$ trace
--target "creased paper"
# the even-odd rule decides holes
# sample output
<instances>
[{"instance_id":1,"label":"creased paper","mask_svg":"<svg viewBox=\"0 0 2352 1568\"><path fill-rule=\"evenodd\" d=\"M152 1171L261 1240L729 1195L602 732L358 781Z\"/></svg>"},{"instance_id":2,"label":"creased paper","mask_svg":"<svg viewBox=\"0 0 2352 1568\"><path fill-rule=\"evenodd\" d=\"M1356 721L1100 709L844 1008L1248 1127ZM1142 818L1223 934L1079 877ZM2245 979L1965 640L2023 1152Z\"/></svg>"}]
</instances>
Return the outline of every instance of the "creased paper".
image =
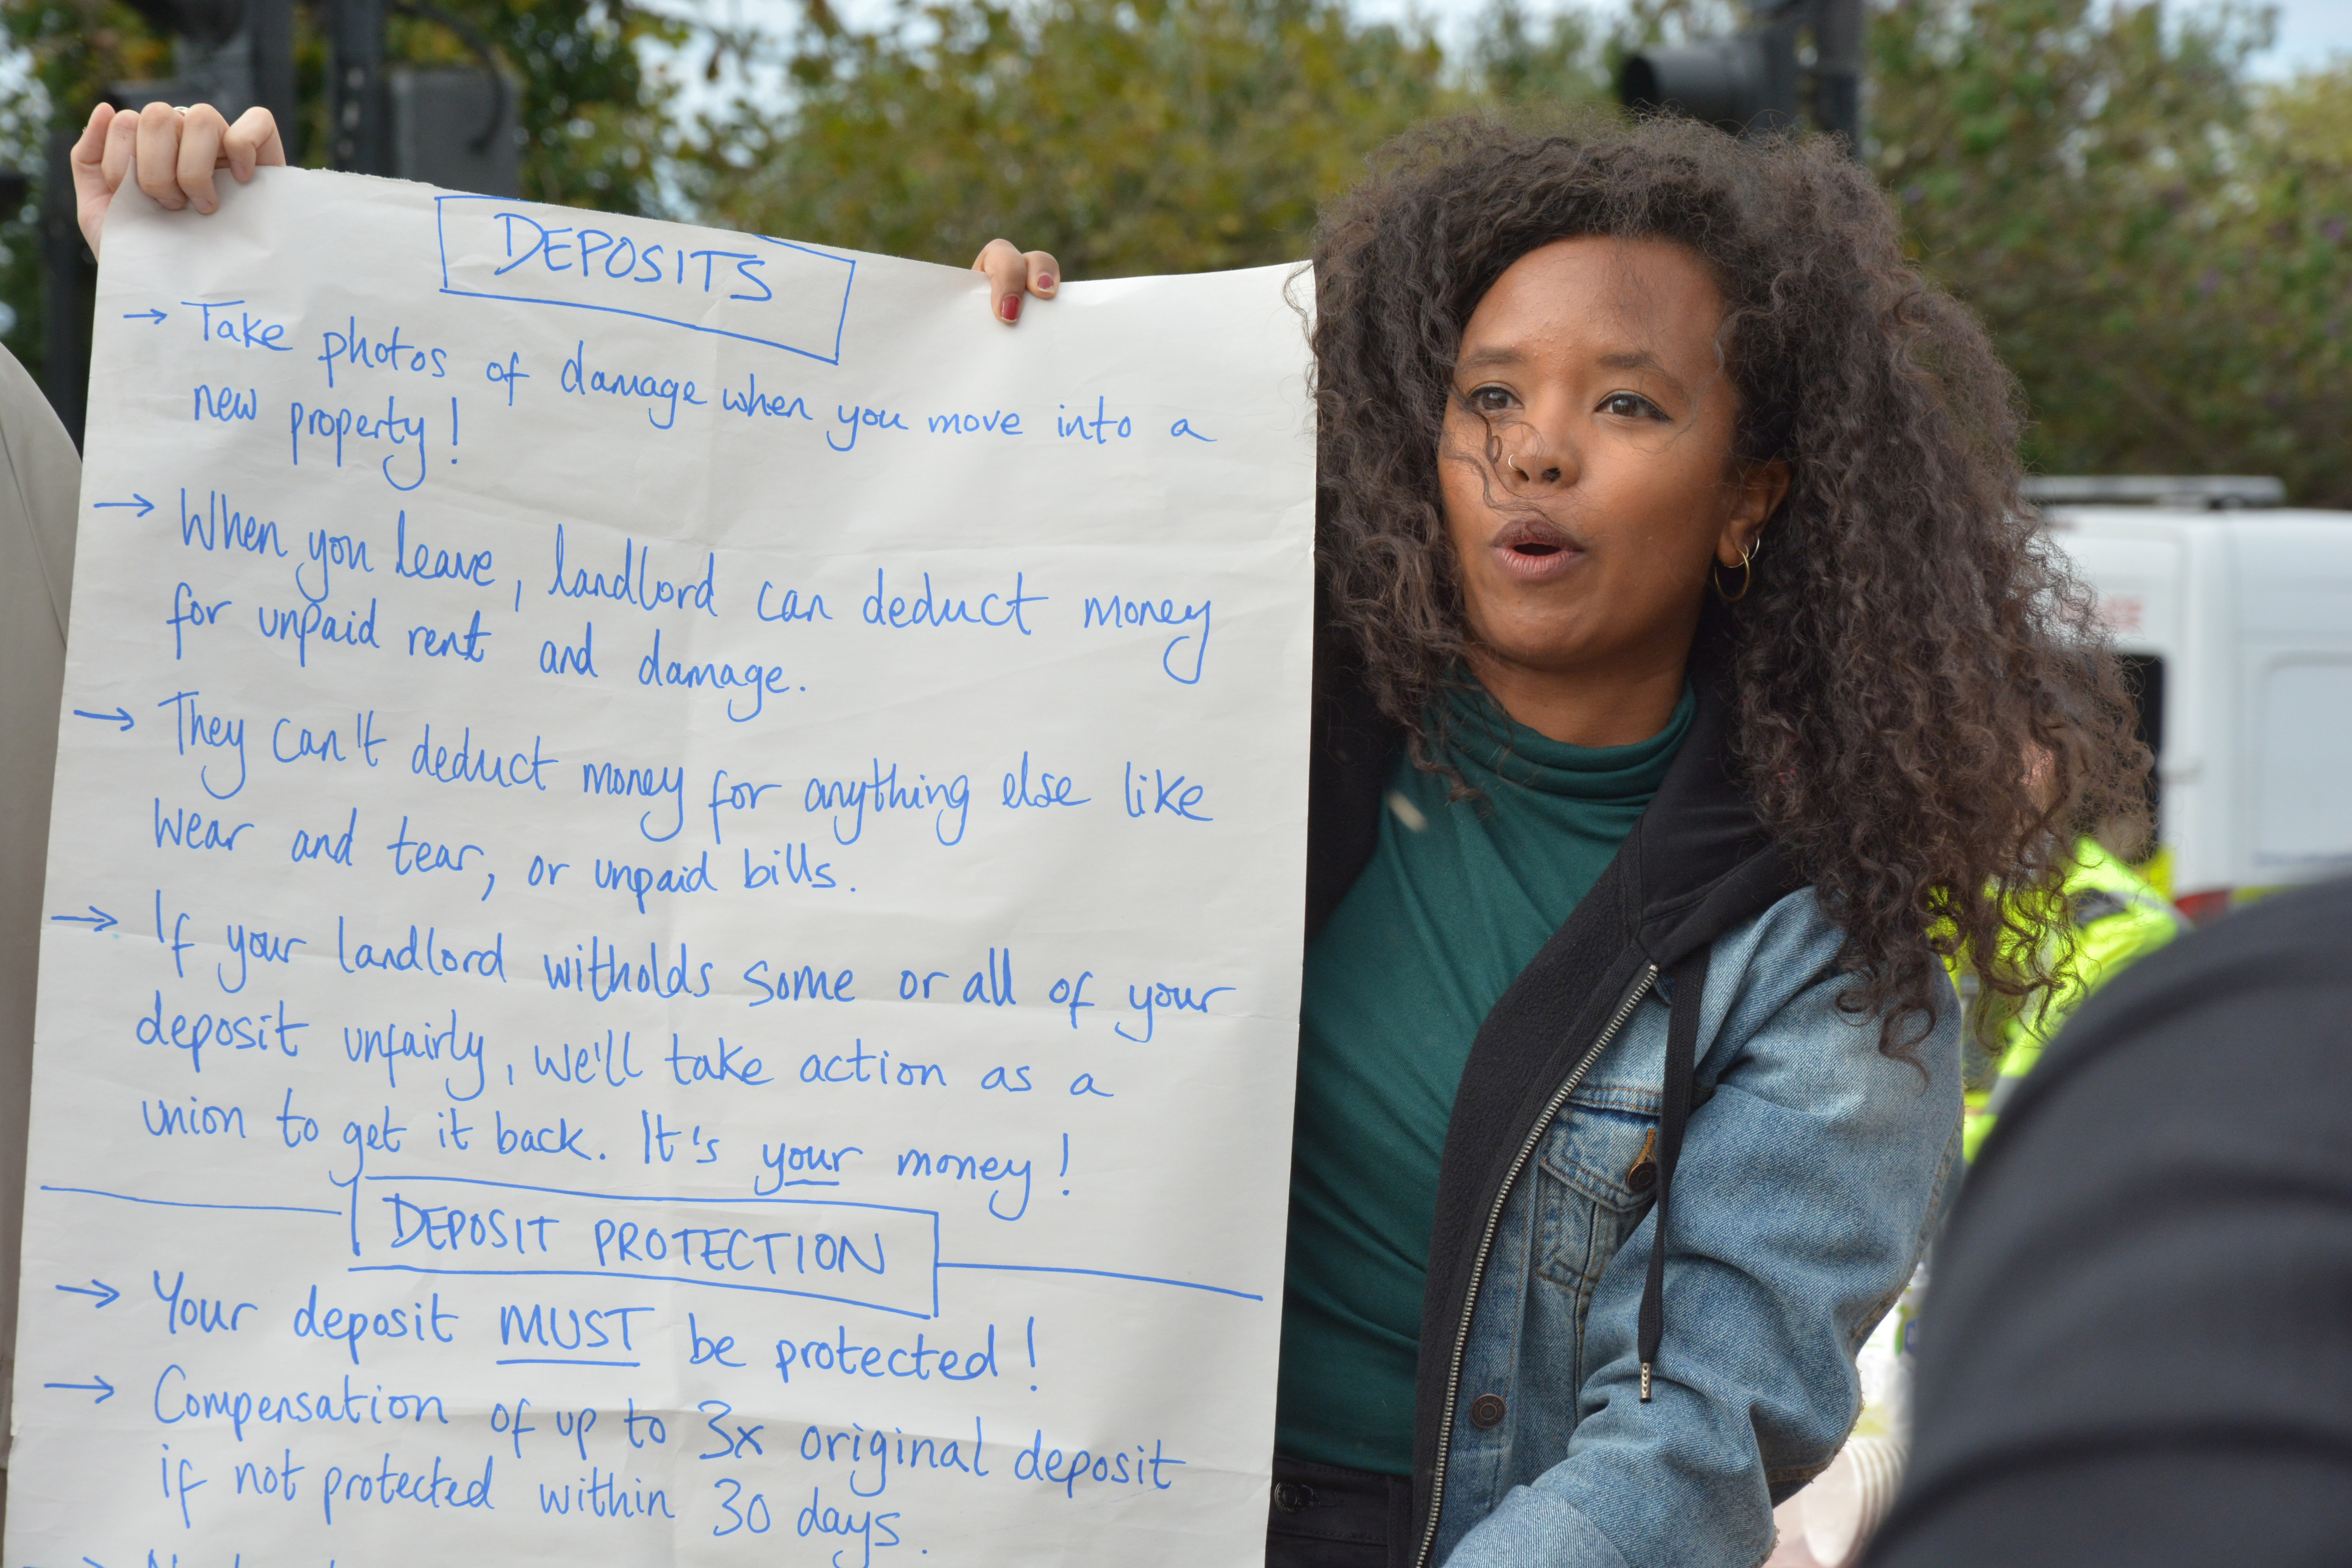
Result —
<instances>
[{"instance_id":1,"label":"creased paper","mask_svg":"<svg viewBox=\"0 0 2352 1568\"><path fill-rule=\"evenodd\" d=\"M1301 325L1282 270L1071 285L1008 331L971 273L768 239L304 171L268 170L206 219L123 196L107 231L45 933L6 1558L9 1564L1248 1563L1261 1560L1277 1335L1302 901L1313 464Z\"/></svg>"}]
</instances>

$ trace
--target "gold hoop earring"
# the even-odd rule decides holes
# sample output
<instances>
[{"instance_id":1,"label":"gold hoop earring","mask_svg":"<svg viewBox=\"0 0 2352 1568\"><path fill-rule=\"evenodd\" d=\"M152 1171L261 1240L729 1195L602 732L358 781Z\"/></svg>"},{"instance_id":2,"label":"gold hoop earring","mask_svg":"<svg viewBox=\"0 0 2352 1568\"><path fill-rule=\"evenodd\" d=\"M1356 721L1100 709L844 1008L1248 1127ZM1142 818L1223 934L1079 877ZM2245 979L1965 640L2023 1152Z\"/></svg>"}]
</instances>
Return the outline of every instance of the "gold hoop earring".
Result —
<instances>
[{"instance_id":1,"label":"gold hoop earring","mask_svg":"<svg viewBox=\"0 0 2352 1568\"><path fill-rule=\"evenodd\" d=\"M1753 545L1742 547L1740 562L1743 575L1740 588L1736 594L1726 591L1721 584L1719 563L1711 564L1710 575L1719 597L1727 604L1737 603L1745 597L1751 588L1753 580L1752 560L1756 552Z\"/></svg>"}]
</instances>

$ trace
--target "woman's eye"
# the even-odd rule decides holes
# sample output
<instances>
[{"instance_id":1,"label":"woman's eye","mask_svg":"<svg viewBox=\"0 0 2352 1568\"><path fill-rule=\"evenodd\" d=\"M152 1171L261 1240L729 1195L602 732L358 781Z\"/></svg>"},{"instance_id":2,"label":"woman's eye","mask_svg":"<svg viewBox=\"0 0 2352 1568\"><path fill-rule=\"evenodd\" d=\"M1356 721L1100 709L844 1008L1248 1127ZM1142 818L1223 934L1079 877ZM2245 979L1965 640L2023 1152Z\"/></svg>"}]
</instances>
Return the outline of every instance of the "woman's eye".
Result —
<instances>
[{"instance_id":1,"label":"woman's eye","mask_svg":"<svg viewBox=\"0 0 2352 1568\"><path fill-rule=\"evenodd\" d=\"M1665 415L1647 398L1630 393L1612 394L1602 401L1601 411L1620 417L1664 419Z\"/></svg>"},{"instance_id":2,"label":"woman's eye","mask_svg":"<svg viewBox=\"0 0 2352 1568\"><path fill-rule=\"evenodd\" d=\"M1469 394L1467 401L1474 410L1482 414L1499 412L1510 407L1515 401L1507 389L1498 386L1490 385L1475 388Z\"/></svg>"}]
</instances>

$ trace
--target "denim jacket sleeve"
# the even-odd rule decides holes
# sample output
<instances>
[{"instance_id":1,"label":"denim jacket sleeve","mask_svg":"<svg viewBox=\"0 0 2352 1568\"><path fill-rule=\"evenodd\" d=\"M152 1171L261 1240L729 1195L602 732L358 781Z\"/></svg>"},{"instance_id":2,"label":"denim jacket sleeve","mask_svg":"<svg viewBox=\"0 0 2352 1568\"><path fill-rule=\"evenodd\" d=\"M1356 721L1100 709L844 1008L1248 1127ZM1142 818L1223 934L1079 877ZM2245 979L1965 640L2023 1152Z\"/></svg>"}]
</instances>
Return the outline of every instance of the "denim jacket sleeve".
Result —
<instances>
[{"instance_id":1,"label":"denim jacket sleeve","mask_svg":"<svg viewBox=\"0 0 2352 1568\"><path fill-rule=\"evenodd\" d=\"M1665 1332L1650 1405L1638 1402L1637 1311L1656 1220L1645 1215L1596 1280L1583 1332L1585 1383L1574 1391L1558 1385L1572 1370L1520 1367L1518 1397L1575 1401L1575 1424L1563 1458L1501 1496L1444 1559L1449 1568L1524 1568L1536 1563L1602 1568L1751 1568L1772 1549L1771 1506L1823 1468L1847 1435L1860 1405L1854 1352L1906 1285L1959 1156L1958 1008L1944 1007L1909 1063L1880 1053L1878 1019L1842 1014L1836 1000L1853 983L1834 964L1841 938L1804 891L1715 944L1701 1020L1698 1092L1675 1183L1664 1276ZM1665 1007L1657 1006L1650 1033L1662 1036Z\"/></svg>"}]
</instances>

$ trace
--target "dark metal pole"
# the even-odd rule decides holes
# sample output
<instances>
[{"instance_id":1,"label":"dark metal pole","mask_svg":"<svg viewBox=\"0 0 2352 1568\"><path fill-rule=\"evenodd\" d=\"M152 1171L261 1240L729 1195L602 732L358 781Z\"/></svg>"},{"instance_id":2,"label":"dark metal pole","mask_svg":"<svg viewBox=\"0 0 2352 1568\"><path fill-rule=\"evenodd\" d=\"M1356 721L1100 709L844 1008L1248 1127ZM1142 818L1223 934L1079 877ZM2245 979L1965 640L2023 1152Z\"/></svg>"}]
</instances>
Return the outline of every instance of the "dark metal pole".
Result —
<instances>
[{"instance_id":1,"label":"dark metal pole","mask_svg":"<svg viewBox=\"0 0 2352 1568\"><path fill-rule=\"evenodd\" d=\"M80 234L69 154L80 132L77 127L49 131L41 207L41 247L45 290L44 390L59 419L79 447L82 439L87 405L95 268Z\"/></svg>"},{"instance_id":2,"label":"dark metal pole","mask_svg":"<svg viewBox=\"0 0 2352 1568\"><path fill-rule=\"evenodd\" d=\"M387 93L384 79L384 0L330 0L332 85L331 144L332 164L339 169L375 174L392 174Z\"/></svg>"},{"instance_id":3,"label":"dark metal pole","mask_svg":"<svg viewBox=\"0 0 2352 1568\"><path fill-rule=\"evenodd\" d=\"M294 144L298 112L294 39L293 0L252 0L247 12L247 34L250 43L255 101L270 111L278 127L290 163L298 156Z\"/></svg>"},{"instance_id":4,"label":"dark metal pole","mask_svg":"<svg viewBox=\"0 0 2352 1568\"><path fill-rule=\"evenodd\" d=\"M1864 66L1864 0L1817 0L1815 14L1814 118L1821 132L1844 138L1851 156L1861 158L1864 131L1862 92Z\"/></svg>"}]
</instances>

